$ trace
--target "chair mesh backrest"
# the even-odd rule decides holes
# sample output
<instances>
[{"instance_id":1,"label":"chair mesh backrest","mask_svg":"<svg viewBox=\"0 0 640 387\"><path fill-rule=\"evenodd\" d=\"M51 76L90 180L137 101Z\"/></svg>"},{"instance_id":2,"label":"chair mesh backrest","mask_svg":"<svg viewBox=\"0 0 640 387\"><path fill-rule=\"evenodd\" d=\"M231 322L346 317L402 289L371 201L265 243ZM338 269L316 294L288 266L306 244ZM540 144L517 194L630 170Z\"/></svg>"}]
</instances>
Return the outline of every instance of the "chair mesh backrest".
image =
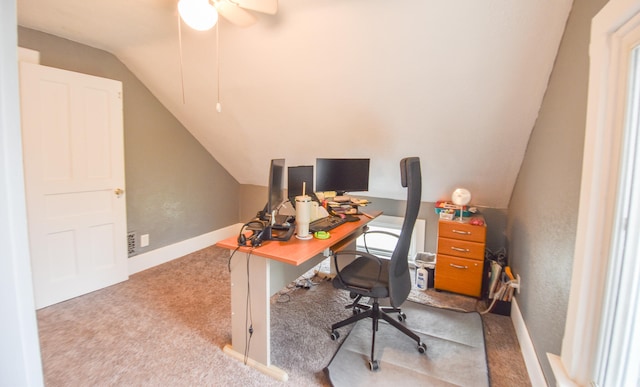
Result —
<instances>
[{"instance_id":1,"label":"chair mesh backrest","mask_svg":"<svg viewBox=\"0 0 640 387\"><path fill-rule=\"evenodd\" d=\"M409 294L411 289L411 277L408 264L408 254L410 246L412 234L421 204L421 191L422 190L420 160L417 156L401 159L400 165L402 186L407 188L407 198L405 215L399 239L392 255L389 270L389 286L390 302L393 307L398 307L405 301Z\"/></svg>"}]
</instances>

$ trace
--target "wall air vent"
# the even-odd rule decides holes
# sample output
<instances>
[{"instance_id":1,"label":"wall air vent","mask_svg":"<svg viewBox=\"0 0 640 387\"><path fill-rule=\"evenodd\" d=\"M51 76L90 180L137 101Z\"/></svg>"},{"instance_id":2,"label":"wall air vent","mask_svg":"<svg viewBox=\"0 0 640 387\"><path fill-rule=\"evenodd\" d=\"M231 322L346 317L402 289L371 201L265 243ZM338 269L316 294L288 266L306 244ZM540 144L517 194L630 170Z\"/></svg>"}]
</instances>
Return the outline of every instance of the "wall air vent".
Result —
<instances>
[{"instance_id":1,"label":"wall air vent","mask_svg":"<svg viewBox=\"0 0 640 387\"><path fill-rule=\"evenodd\" d=\"M127 241L128 257L130 257L136 254L136 233L134 232L128 232L127 237Z\"/></svg>"}]
</instances>

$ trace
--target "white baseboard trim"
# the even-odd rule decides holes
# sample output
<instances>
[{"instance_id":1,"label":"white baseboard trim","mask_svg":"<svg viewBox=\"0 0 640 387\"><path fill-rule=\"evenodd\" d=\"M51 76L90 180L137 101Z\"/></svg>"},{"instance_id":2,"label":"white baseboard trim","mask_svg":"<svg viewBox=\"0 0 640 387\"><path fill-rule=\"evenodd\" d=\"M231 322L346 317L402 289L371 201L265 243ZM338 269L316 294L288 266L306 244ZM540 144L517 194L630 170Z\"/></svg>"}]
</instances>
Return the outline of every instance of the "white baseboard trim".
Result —
<instances>
[{"instance_id":1,"label":"white baseboard trim","mask_svg":"<svg viewBox=\"0 0 640 387\"><path fill-rule=\"evenodd\" d=\"M191 253L210 246L221 240L237 234L242 224L236 224L226 227L167 246L163 247L129 258L128 265L129 275L136 273L181 257Z\"/></svg>"},{"instance_id":2,"label":"white baseboard trim","mask_svg":"<svg viewBox=\"0 0 640 387\"><path fill-rule=\"evenodd\" d=\"M548 386L541 367L529 334L515 297L512 299L511 319L515 329L518 340L529 376L532 386Z\"/></svg>"},{"instance_id":3,"label":"white baseboard trim","mask_svg":"<svg viewBox=\"0 0 640 387\"><path fill-rule=\"evenodd\" d=\"M551 353L547 353L547 357L551 366L556 382L556 387L578 387L578 384L572 381L568 375L561 359L559 356Z\"/></svg>"}]
</instances>

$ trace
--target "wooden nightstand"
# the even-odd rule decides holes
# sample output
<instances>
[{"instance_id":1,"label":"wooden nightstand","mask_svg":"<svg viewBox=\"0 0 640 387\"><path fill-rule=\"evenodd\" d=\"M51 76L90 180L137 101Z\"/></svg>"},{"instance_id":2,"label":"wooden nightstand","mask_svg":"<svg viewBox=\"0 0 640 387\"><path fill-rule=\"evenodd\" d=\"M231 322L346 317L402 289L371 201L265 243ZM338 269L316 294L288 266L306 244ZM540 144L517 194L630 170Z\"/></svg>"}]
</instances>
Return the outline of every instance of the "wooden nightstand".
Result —
<instances>
[{"instance_id":1,"label":"wooden nightstand","mask_svg":"<svg viewBox=\"0 0 640 387\"><path fill-rule=\"evenodd\" d=\"M471 218L467 218L462 222L455 220L439 220L436 266L435 273L435 289L468 295L479 298L481 297L486 237L486 224L479 226L468 223Z\"/></svg>"}]
</instances>

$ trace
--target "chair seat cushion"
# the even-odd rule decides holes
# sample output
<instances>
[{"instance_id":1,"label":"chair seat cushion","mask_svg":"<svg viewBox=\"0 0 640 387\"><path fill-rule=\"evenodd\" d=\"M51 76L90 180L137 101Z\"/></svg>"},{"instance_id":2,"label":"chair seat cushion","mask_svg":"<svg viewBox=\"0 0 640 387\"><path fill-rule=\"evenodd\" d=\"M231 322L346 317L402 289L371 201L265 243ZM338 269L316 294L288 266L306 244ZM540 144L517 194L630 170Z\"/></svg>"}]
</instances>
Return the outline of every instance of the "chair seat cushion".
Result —
<instances>
[{"instance_id":1,"label":"chair seat cushion","mask_svg":"<svg viewBox=\"0 0 640 387\"><path fill-rule=\"evenodd\" d=\"M383 298L389 297L388 284L388 277L389 261L383 258L379 261L375 261L362 256L357 258L346 266L340 272L340 276L336 276L333 281L334 288L349 290L366 297ZM382 267L377 263L382 262Z\"/></svg>"}]
</instances>

